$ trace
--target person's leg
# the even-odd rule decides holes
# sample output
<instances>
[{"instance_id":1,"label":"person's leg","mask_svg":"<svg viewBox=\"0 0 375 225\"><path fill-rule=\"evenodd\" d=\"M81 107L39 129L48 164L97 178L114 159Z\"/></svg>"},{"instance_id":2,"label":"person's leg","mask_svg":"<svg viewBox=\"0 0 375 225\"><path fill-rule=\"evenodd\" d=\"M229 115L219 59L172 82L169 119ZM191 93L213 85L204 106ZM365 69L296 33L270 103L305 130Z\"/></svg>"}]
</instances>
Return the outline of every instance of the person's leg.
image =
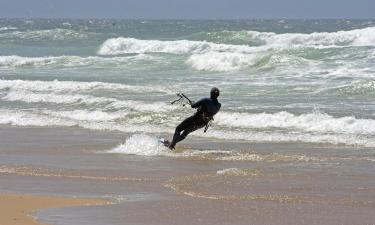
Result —
<instances>
[{"instance_id":1,"label":"person's leg","mask_svg":"<svg viewBox=\"0 0 375 225\"><path fill-rule=\"evenodd\" d=\"M185 129L180 136L180 140L177 142L181 141L186 138L186 136L192 132L205 126L206 125L199 125L195 124L192 126L190 126Z\"/></svg>"},{"instance_id":2,"label":"person's leg","mask_svg":"<svg viewBox=\"0 0 375 225\"><path fill-rule=\"evenodd\" d=\"M176 136L176 132L172 142L169 146L170 149L174 149L175 145L179 142L185 139L187 135L196 130L201 128L205 126L204 124L198 123L198 121L194 120L193 121L189 121L191 122L183 125L185 125L184 129L182 129L182 135L180 130ZM176 130L177 131L177 127Z\"/></svg>"},{"instance_id":3,"label":"person's leg","mask_svg":"<svg viewBox=\"0 0 375 225\"><path fill-rule=\"evenodd\" d=\"M195 122L195 118L196 117L192 116L190 117L189 117L182 122L176 127L172 142L170 143L169 148L172 149L175 147L176 143L177 143L182 140L186 137L187 134L185 134L185 136L181 135L181 132L189 128L194 126Z\"/></svg>"}]
</instances>

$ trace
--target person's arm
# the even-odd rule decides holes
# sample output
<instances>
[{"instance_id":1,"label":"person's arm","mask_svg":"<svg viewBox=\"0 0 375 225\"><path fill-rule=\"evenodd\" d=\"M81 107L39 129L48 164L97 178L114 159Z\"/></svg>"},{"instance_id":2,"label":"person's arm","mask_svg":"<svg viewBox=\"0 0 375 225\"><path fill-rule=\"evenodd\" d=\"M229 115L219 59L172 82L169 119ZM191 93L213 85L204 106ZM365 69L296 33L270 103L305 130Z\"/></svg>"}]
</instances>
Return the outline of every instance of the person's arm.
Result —
<instances>
[{"instance_id":1,"label":"person's arm","mask_svg":"<svg viewBox=\"0 0 375 225\"><path fill-rule=\"evenodd\" d=\"M198 101L191 104L192 109L193 108L197 108L201 106L204 101L204 97L203 99L201 99Z\"/></svg>"}]
</instances>

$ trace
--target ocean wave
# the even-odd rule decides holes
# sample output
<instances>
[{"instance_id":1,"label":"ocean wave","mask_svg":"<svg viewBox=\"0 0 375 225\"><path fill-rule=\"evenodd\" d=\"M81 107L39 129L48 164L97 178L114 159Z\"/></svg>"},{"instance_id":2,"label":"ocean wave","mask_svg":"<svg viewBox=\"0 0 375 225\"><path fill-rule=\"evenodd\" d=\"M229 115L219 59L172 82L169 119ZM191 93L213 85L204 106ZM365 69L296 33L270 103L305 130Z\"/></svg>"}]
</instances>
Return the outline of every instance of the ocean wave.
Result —
<instances>
[{"instance_id":1,"label":"ocean wave","mask_svg":"<svg viewBox=\"0 0 375 225\"><path fill-rule=\"evenodd\" d=\"M143 133L137 133L139 134L134 134L127 138L124 143L123 143L105 152L108 153L114 153L134 155L145 156L163 156L192 159L197 160L233 161L272 162L278 161L282 162L299 161L303 162L314 161L320 161L323 159L301 155L284 155L275 153L269 154L261 154L254 152L233 151L223 150L201 150L187 148L176 151L171 151L162 145L158 137ZM228 169L217 171L217 175L226 175L239 176L259 173L259 171L242 170L240 169L232 168Z\"/></svg>"},{"instance_id":2,"label":"ocean wave","mask_svg":"<svg viewBox=\"0 0 375 225\"><path fill-rule=\"evenodd\" d=\"M76 121L81 121L100 122L115 121L115 120L126 116L129 112L122 110L123 111L110 112L106 112L99 110L100 111L94 110L80 110L62 111L58 111L44 110L40 113L43 115L48 115L57 118L68 119Z\"/></svg>"},{"instance_id":3,"label":"ocean wave","mask_svg":"<svg viewBox=\"0 0 375 225\"><path fill-rule=\"evenodd\" d=\"M375 135L375 120L369 119L360 119L350 116L336 118L327 114L318 112L296 115L284 111L272 114L268 113L251 114L247 113L234 113L222 112L215 117L216 124L228 127L234 127L258 129L268 129L272 128L281 129L287 129L293 131L328 133L353 134L360 135Z\"/></svg>"},{"instance_id":4,"label":"ocean wave","mask_svg":"<svg viewBox=\"0 0 375 225\"><path fill-rule=\"evenodd\" d=\"M112 38L105 41L101 46L97 54L104 55L113 55L135 53L165 53L178 54L199 53L211 51L217 51L240 52L253 52L257 50L253 48L245 45L237 45L219 44L203 41L198 41L180 40L172 41L150 40L143 40L132 38L118 37L120 38Z\"/></svg>"},{"instance_id":5,"label":"ocean wave","mask_svg":"<svg viewBox=\"0 0 375 225\"><path fill-rule=\"evenodd\" d=\"M53 127L57 126L62 127L79 127L92 130L97 130L118 131L128 133L141 132L156 133L167 132L167 130L155 125L145 124L123 124L115 120L126 116L126 112L122 114L119 112L109 113L111 112L90 111L84 110L63 111L37 110L22 110L0 109L0 124L6 125L21 126ZM99 118L93 118L91 117L96 115L102 116ZM78 111L79 115L68 115L70 114L77 113Z\"/></svg>"},{"instance_id":6,"label":"ocean wave","mask_svg":"<svg viewBox=\"0 0 375 225\"><path fill-rule=\"evenodd\" d=\"M56 126L75 126L76 124L74 122L60 118L51 117L46 115L40 115L28 112L27 111L9 110L0 109L0 124L5 124L17 126L39 126L43 127Z\"/></svg>"},{"instance_id":7,"label":"ocean wave","mask_svg":"<svg viewBox=\"0 0 375 225\"><path fill-rule=\"evenodd\" d=\"M115 98L102 97L98 97L90 95L74 94L66 94L44 93L37 93L26 91L10 91L0 99L7 101L20 101L28 103L45 103L56 104L73 105L71 104L80 105L94 105L103 107L106 109L131 109L139 111L154 112L163 112L170 111L176 108L175 106L169 105L163 102L159 102L147 103L139 101L129 100L122 100Z\"/></svg>"},{"instance_id":8,"label":"ocean wave","mask_svg":"<svg viewBox=\"0 0 375 225\"><path fill-rule=\"evenodd\" d=\"M111 58L92 56L87 57L73 56L57 56L35 57L24 57L15 55L7 56L0 56L0 67L38 67L53 66L68 67L91 66L122 66L122 65L138 61L152 61L156 59L155 57L148 55L140 54L135 56L121 57L111 57Z\"/></svg>"},{"instance_id":9,"label":"ocean wave","mask_svg":"<svg viewBox=\"0 0 375 225\"><path fill-rule=\"evenodd\" d=\"M128 133L143 133L152 134L169 133L174 130L169 124L139 123L139 121L129 122L127 118L133 116L125 110L111 112L109 111L96 111L84 110L62 111L40 110L20 110L0 109L0 124L5 124L17 126L35 126L48 127L52 126L71 127L79 127L92 130L99 130L118 131ZM223 140L243 140L251 142L280 143L289 143L287 142L344 145L370 147L375 147L375 143L373 135L362 135L346 133L313 133L293 131L293 130L286 132L275 130L241 130L221 128L215 126L206 133L199 131L192 133L191 136L220 139ZM315 159L302 156L291 157L274 155L262 155L251 153L234 154L227 151L223 152L202 151L188 150L176 156L181 157L236 161L238 160L255 161L292 160L304 161ZM147 143L154 155L161 155L165 152L155 152L155 136L147 135L148 137L143 140L138 140ZM122 145L116 150L118 153L133 154L137 150L134 146L133 152L128 153L129 146Z\"/></svg>"},{"instance_id":10,"label":"ocean wave","mask_svg":"<svg viewBox=\"0 0 375 225\"><path fill-rule=\"evenodd\" d=\"M199 32L188 36L189 41L190 40L205 41L216 43L230 44L243 45L258 46L264 44L264 42L259 40L253 39L249 36L248 31L243 30L241 31L235 31L223 30L225 31L207 32Z\"/></svg>"},{"instance_id":11,"label":"ocean wave","mask_svg":"<svg viewBox=\"0 0 375 225\"><path fill-rule=\"evenodd\" d=\"M346 31L328 32L312 33L308 34L296 33L286 33L284 34L268 33L252 31L248 31L248 35L252 38L264 41L264 45L283 46L287 47L290 46L356 46L375 46L375 27L367 27L369 28L358 29Z\"/></svg>"},{"instance_id":12,"label":"ocean wave","mask_svg":"<svg viewBox=\"0 0 375 225\"><path fill-rule=\"evenodd\" d=\"M0 90L10 89L12 90L35 91L46 91L58 93L63 92L72 92L87 91L104 90L115 91L117 90L134 92L135 93L153 92L166 93L170 93L172 92L162 86L152 85L154 86L146 85L142 86L138 85L131 85L115 83L95 82L69 81L60 81L56 80L52 81L28 80L0 80Z\"/></svg>"},{"instance_id":13,"label":"ocean wave","mask_svg":"<svg viewBox=\"0 0 375 225\"><path fill-rule=\"evenodd\" d=\"M358 81L354 82L349 85L347 85L337 88L334 89L341 94L346 95L364 95L375 94L375 81L373 80L369 80L371 81Z\"/></svg>"},{"instance_id":14,"label":"ocean wave","mask_svg":"<svg viewBox=\"0 0 375 225\"><path fill-rule=\"evenodd\" d=\"M0 27L0 32L5 31L12 30L16 30L19 28L11 26L6 26L4 27Z\"/></svg>"},{"instance_id":15,"label":"ocean wave","mask_svg":"<svg viewBox=\"0 0 375 225\"><path fill-rule=\"evenodd\" d=\"M219 170L216 173L216 175L227 176L249 176L253 175L254 176L258 176L260 172L255 170L247 169L241 169L234 167L235 168L230 168Z\"/></svg>"},{"instance_id":16,"label":"ocean wave","mask_svg":"<svg viewBox=\"0 0 375 225\"><path fill-rule=\"evenodd\" d=\"M90 36L89 33L85 32L68 29L54 28L56 29L42 30L37 30L19 31L15 31L11 32L3 33L0 34L0 38L11 39L17 39L38 40L46 40L44 39L58 41L76 39L74 40L81 39L86 39Z\"/></svg>"},{"instance_id":17,"label":"ocean wave","mask_svg":"<svg viewBox=\"0 0 375 225\"><path fill-rule=\"evenodd\" d=\"M122 37L109 39L104 42L99 49L98 54L105 55L112 55L134 53L170 53L174 54L203 53L211 51L245 53L252 53L267 50L271 48L277 48L286 49L296 47L331 47L354 46L375 46L375 27L369 27L367 28L345 31L313 33L309 34L297 33L290 33L278 34L270 32L247 31L249 41L258 43L258 45L252 46L248 44L225 44L206 41L177 40L173 41L149 40L144 40Z\"/></svg>"},{"instance_id":18,"label":"ocean wave","mask_svg":"<svg viewBox=\"0 0 375 225\"><path fill-rule=\"evenodd\" d=\"M239 44L253 46L271 45L280 47L297 46L311 46L309 47L318 46L375 46L375 27L366 27L368 28L357 29L345 31L329 32L301 33L283 33L279 34L272 32L246 31L245 30L239 31L230 31L208 32L202 32L192 36L201 40L211 41L216 43Z\"/></svg>"},{"instance_id":19,"label":"ocean wave","mask_svg":"<svg viewBox=\"0 0 375 225\"><path fill-rule=\"evenodd\" d=\"M230 71L241 70L252 66L262 59L261 56L247 54L237 53L208 52L201 54L195 54L189 57L186 63L192 66L194 69L208 71Z\"/></svg>"},{"instance_id":20,"label":"ocean wave","mask_svg":"<svg viewBox=\"0 0 375 225\"><path fill-rule=\"evenodd\" d=\"M201 137L201 136L225 140L242 140L251 142L272 143L305 143L322 144L341 145L371 147L375 147L375 142L373 137L364 135L331 133L333 134L310 133L293 131L285 132L273 130L275 131L256 131L246 130L248 131L224 130L216 129L212 128L211 131L204 134L194 133L192 135Z\"/></svg>"},{"instance_id":21,"label":"ocean wave","mask_svg":"<svg viewBox=\"0 0 375 225\"><path fill-rule=\"evenodd\" d=\"M273 69L282 67L292 69L299 68L298 71L299 71L301 67L306 68L310 68L314 71L319 66L317 62L313 60L294 55L290 55L283 53L279 52L275 52L272 54L268 52L244 53L220 52L216 52L212 51L205 53L197 54L193 54L186 60L186 64L190 65L192 67L197 70L206 71L221 72L232 71L245 70L250 68L257 69L261 68L264 69ZM282 71L284 72L287 70L283 69Z\"/></svg>"},{"instance_id":22,"label":"ocean wave","mask_svg":"<svg viewBox=\"0 0 375 225\"><path fill-rule=\"evenodd\" d=\"M141 134L135 134L130 137L122 144L108 151L108 153L117 153L128 154L144 156L155 156L168 155L171 151L162 144L159 142L158 138L150 136L151 135Z\"/></svg>"}]
</instances>

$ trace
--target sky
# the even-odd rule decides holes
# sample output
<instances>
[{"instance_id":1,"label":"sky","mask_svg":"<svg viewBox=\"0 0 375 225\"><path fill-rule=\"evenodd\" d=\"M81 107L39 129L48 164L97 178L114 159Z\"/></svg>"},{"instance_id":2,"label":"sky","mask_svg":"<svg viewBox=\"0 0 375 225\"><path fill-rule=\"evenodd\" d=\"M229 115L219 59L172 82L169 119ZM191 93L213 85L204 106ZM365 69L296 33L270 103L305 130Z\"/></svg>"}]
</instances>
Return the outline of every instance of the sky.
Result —
<instances>
[{"instance_id":1,"label":"sky","mask_svg":"<svg viewBox=\"0 0 375 225\"><path fill-rule=\"evenodd\" d=\"M316 18L375 18L375 0L0 0L0 18L104 18L139 19L239 19L268 18L303 18L307 19Z\"/></svg>"}]
</instances>

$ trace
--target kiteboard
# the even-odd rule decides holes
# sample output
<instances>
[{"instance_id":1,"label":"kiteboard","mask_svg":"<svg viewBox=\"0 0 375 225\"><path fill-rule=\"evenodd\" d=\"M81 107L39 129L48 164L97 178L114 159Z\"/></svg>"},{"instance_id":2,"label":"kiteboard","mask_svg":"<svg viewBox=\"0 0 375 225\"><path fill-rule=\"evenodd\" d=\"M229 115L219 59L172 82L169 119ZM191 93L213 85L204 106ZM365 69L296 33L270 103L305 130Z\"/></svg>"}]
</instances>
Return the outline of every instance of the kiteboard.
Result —
<instances>
[{"instance_id":1,"label":"kiteboard","mask_svg":"<svg viewBox=\"0 0 375 225\"><path fill-rule=\"evenodd\" d=\"M163 138L159 138L159 142L165 146L165 147L169 147L170 143L169 140Z\"/></svg>"}]
</instances>

